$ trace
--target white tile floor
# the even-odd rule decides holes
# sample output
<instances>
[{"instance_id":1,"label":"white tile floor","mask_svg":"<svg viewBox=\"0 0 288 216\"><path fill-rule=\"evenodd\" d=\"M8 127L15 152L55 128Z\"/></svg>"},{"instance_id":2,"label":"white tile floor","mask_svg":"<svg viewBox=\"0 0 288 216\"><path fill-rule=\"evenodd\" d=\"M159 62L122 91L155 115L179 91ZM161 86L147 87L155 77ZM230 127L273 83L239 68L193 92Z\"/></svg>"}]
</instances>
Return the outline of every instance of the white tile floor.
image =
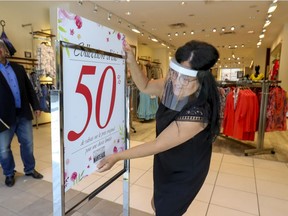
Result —
<instances>
[{"instance_id":1,"label":"white tile floor","mask_svg":"<svg viewBox=\"0 0 288 216\"><path fill-rule=\"evenodd\" d=\"M210 170L207 178L200 192L184 216L288 216L288 163L270 161L251 157L228 155L230 154L213 153ZM150 205L150 200L152 196L152 156L144 158L131 160L130 203L130 207L154 214ZM41 172L44 176L44 180L52 183L50 123L34 129L35 151L35 155L37 162L37 170ZM77 185L73 189L88 193L107 180L123 167L123 163L119 163L110 171L102 174L96 173L92 174ZM121 204L122 202L122 179L119 178L99 194L98 197ZM13 141L13 150L17 166L16 168L19 173L23 170L16 138ZM135 141L131 141L132 146L140 144L140 142Z\"/></svg>"}]
</instances>

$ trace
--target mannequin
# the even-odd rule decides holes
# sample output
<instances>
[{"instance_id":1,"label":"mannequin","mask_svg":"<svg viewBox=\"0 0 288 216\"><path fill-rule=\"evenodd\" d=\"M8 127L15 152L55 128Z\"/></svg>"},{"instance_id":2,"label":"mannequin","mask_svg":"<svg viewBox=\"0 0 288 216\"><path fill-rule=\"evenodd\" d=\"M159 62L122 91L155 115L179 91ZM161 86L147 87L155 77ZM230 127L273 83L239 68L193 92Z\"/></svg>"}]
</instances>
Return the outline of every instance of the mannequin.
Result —
<instances>
[{"instance_id":1,"label":"mannequin","mask_svg":"<svg viewBox=\"0 0 288 216\"><path fill-rule=\"evenodd\" d=\"M250 79L254 81L263 80L264 78L264 74L262 73L260 73L260 65L256 65L258 66L255 66L255 73L253 74L251 74Z\"/></svg>"}]
</instances>

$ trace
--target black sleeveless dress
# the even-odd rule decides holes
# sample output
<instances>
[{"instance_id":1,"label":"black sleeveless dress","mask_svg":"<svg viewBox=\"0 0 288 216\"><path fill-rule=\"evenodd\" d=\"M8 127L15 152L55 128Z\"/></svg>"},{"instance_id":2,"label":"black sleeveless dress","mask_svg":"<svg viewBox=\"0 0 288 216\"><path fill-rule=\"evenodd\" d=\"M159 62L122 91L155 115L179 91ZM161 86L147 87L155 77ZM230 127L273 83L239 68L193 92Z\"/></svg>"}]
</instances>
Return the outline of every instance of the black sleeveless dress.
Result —
<instances>
[{"instance_id":1,"label":"black sleeveless dress","mask_svg":"<svg viewBox=\"0 0 288 216\"><path fill-rule=\"evenodd\" d=\"M199 121L208 124L206 128L191 139L180 145L164 152L158 154L154 156L154 168L153 172L154 184L154 202L156 210L156 216L180 216L184 214L202 186L207 175L209 169L212 150L212 146L211 135L209 130L209 112L208 107L199 107L196 105L192 105L179 112L168 109L161 103L159 106L156 116L156 133L157 137L172 121Z\"/></svg>"}]
</instances>

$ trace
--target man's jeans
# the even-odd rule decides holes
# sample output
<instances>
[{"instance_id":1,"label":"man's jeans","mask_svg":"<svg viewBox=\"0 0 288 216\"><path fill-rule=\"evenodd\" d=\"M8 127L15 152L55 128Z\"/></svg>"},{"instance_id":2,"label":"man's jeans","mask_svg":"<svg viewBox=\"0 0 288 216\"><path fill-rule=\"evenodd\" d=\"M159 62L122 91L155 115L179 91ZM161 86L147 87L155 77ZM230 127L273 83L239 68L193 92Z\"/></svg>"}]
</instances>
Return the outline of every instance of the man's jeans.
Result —
<instances>
[{"instance_id":1,"label":"man's jeans","mask_svg":"<svg viewBox=\"0 0 288 216\"><path fill-rule=\"evenodd\" d=\"M35 159L33 153L33 136L32 121L21 117L17 117L16 124L10 126L10 129L0 132L0 160L4 176L14 176L15 163L13 155L11 149L11 142L15 133L16 133L20 146L20 150L21 156L24 166L24 173L30 173L34 170L35 166Z\"/></svg>"}]
</instances>

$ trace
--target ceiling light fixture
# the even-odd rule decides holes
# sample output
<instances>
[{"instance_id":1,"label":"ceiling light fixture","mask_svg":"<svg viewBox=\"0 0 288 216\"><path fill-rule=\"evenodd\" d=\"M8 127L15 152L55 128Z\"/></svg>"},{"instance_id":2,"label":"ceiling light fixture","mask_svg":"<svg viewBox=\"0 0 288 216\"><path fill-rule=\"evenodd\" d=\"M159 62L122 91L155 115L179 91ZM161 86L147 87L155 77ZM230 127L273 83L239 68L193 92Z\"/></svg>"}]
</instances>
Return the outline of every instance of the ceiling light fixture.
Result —
<instances>
[{"instance_id":1,"label":"ceiling light fixture","mask_svg":"<svg viewBox=\"0 0 288 216\"><path fill-rule=\"evenodd\" d=\"M83 5L83 0L79 0L78 3L79 5Z\"/></svg>"},{"instance_id":2,"label":"ceiling light fixture","mask_svg":"<svg viewBox=\"0 0 288 216\"><path fill-rule=\"evenodd\" d=\"M131 30L136 33L140 34L141 33L137 28L133 27Z\"/></svg>"},{"instance_id":3,"label":"ceiling light fixture","mask_svg":"<svg viewBox=\"0 0 288 216\"><path fill-rule=\"evenodd\" d=\"M213 28L212 32L213 30L213 32L217 32L216 28Z\"/></svg>"},{"instance_id":4,"label":"ceiling light fixture","mask_svg":"<svg viewBox=\"0 0 288 216\"><path fill-rule=\"evenodd\" d=\"M97 13L98 9L98 7L95 3L93 11L95 13Z\"/></svg>"},{"instance_id":5,"label":"ceiling light fixture","mask_svg":"<svg viewBox=\"0 0 288 216\"><path fill-rule=\"evenodd\" d=\"M194 31L190 31L192 32L189 34L194 35Z\"/></svg>"},{"instance_id":6,"label":"ceiling light fixture","mask_svg":"<svg viewBox=\"0 0 288 216\"><path fill-rule=\"evenodd\" d=\"M113 15L119 24L124 23L124 26L127 26L130 30L130 27L132 31L142 35L143 37L145 32L146 35L150 35L149 38L149 40L153 40L154 42L158 42L159 44L163 44L162 43L166 45L167 49L170 49L170 47L175 50L176 50L173 45L172 45L168 42L164 41L160 41L153 35L149 32L140 28L129 22L127 20L112 13L106 9L98 5L96 5L96 2L88 1L87 2L92 4L93 5L92 9L96 14L96 12L100 13L100 12L104 11L104 13L107 13L107 20L111 21ZM78 3L81 6L84 2L83 0L79 0ZM131 12L127 12L126 15L131 15ZM168 35L169 37L171 36L170 32ZM172 38L168 38L170 39ZM134 28L131 28L132 27Z\"/></svg>"},{"instance_id":7,"label":"ceiling light fixture","mask_svg":"<svg viewBox=\"0 0 288 216\"><path fill-rule=\"evenodd\" d=\"M270 6L268 10L268 14L272 13L276 10L277 6L277 5L278 4L273 2Z\"/></svg>"},{"instance_id":8,"label":"ceiling light fixture","mask_svg":"<svg viewBox=\"0 0 288 216\"><path fill-rule=\"evenodd\" d=\"M107 19L110 21L112 17L112 14L110 13L108 13L108 15Z\"/></svg>"},{"instance_id":9,"label":"ceiling light fixture","mask_svg":"<svg viewBox=\"0 0 288 216\"><path fill-rule=\"evenodd\" d=\"M263 27L264 28L268 27L271 23L272 22L268 19L267 19Z\"/></svg>"}]
</instances>

